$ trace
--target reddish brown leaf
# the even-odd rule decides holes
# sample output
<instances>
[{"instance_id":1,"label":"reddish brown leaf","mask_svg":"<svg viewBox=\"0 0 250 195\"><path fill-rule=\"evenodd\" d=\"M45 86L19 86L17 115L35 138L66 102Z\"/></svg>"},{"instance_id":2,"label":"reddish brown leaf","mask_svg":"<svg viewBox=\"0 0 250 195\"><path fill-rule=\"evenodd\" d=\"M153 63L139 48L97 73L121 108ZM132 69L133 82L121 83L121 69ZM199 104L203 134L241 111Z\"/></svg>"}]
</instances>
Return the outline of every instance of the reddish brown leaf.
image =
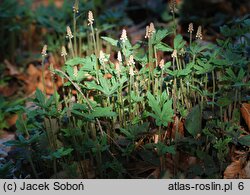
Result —
<instances>
[{"instance_id":1,"label":"reddish brown leaf","mask_svg":"<svg viewBox=\"0 0 250 195\"><path fill-rule=\"evenodd\" d=\"M15 85L13 86L9 87L11 86L0 86L0 95L1 93L4 97L8 97L13 95L17 92L17 88L19 88Z\"/></svg>"},{"instance_id":2,"label":"reddish brown leaf","mask_svg":"<svg viewBox=\"0 0 250 195\"><path fill-rule=\"evenodd\" d=\"M250 161L248 161L244 169L244 170L246 174L246 179L250 179Z\"/></svg>"},{"instance_id":3,"label":"reddish brown leaf","mask_svg":"<svg viewBox=\"0 0 250 195\"><path fill-rule=\"evenodd\" d=\"M27 75L25 75L21 77L18 78L20 79L24 79L24 81L26 84L26 93L28 94L33 93L36 89L37 88L43 91L44 91L44 87L42 79L42 70L36 67L32 64L30 64L27 69ZM44 73L44 78L45 82L46 94L50 95L54 93L54 88L51 76L52 76L50 71L49 70L45 70ZM62 82L60 78L55 79L55 83L56 87L62 85Z\"/></svg>"},{"instance_id":4,"label":"reddish brown leaf","mask_svg":"<svg viewBox=\"0 0 250 195\"><path fill-rule=\"evenodd\" d=\"M34 75L32 76L36 75L34 76L39 76L43 73L41 73L41 70L40 70L33 65L34 64L29 64L29 65L26 71L27 71L27 73L29 76Z\"/></svg>"},{"instance_id":5,"label":"reddish brown leaf","mask_svg":"<svg viewBox=\"0 0 250 195\"><path fill-rule=\"evenodd\" d=\"M174 140L175 137L177 132L178 132L178 136L183 137L184 137L184 124L182 120L181 120L177 117L175 117L174 120L173 126L171 134L171 136Z\"/></svg>"},{"instance_id":6,"label":"reddish brown leaf","mask_svg":"<svg viewBox=\"0 0 250 195\"><path fill-rule=\"evenodd\" d=\"M224 179L233 179L244 178L246 177L245 172L243 168L242 162L240 158L239 160L233 162L228 166L224 172Z\"/></svg>"},{"instance_id":7,"label":"reddish brown leaf","mask_svg":"<svg viewBox=\"0 0 250 195\"><path fill-rule=\"evenodd\" d=\"M76 95L78 93L76 89L75 91L73 88L72 93L74 95Z\"/></svg>"},{"instance_id":8,"label":"reddish brown leaf","mask_svg":"<svg viewBox=\"0 0 250 195\"><path fill-rule=\"evenodd\" d=\"M244 103L243 103L241 108L241 112L242 116L246 123L248 127L248 130L250 130L250 104Z\"/></svg>"},{"instance_id":9,"label":"reddish brown leaf","mask_svg":"<svg viewBox=\"0 0 250 195\"><path fill-rule=\"evenodd\" d=\"M108 73L104 75L104 78L109 79L113 78L111 77L113 76L109 73Z\"/></svg>"},{"instance_id":10,"label":"reddish brown leaf","mask_svg":"<svg viewBox=\"0 0 250 195\"><path fill-rule=\"evenodd\" d=\"M6 118L7 123L10 127L14 125L15 125L16 122L18 118L18 115L16 114L12 114L14 115L10 115L10 116Z\"/></svg>"}]
</instances>

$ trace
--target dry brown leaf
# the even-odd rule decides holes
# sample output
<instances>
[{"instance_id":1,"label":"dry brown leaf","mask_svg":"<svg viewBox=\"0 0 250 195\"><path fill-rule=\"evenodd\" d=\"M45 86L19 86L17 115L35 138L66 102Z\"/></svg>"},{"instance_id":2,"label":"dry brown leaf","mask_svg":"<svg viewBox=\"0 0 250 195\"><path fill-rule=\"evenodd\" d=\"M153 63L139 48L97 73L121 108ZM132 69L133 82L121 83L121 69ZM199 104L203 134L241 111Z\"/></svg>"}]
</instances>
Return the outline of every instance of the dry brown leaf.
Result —
<instances>
[{"instance_id":1,"label":"dry brown leaf","mask_svg":"<svg viewBox=\"0 0 250 195\"><path fill-rule=\"evenodd\" d=\"M25 93L29 94L33 93L36 89L38 85L39 82L41 82L41 74L42 76L41 70L37 68L32 64L30 64L26 70L27 74L22 74L17 77L18 79L23 81L25 84Z\"/></svg>"},{"instance_id":2,"label":"dry brown leaf","mask_svg":"<svg viewBox=\"0 0 250 195\"><path fill-rule=\"evenodd\" d=\"M248 127L248 130L250 130L250 104L246 103L243 103L241 108L241 112L242 116L246 123Z\"/></svg>"},{"instance_id":3,"label":"dry brown leaf","mask_svg":"<svg viewBox=\"0 0 250 195\"><path fill-rule=\"evenodd\" d=\"M224 179L232 179L245 178L246 176L245 172L242 166L242 161L240 160L238 160L233 162L225 169L224 174Z\"/></svg>"},{"instance_id":4,"label":"dry brown leaf","mask_svg":"<svg viewBox=\"0 0 250 195\"><path fill-rule=\"evenodd\" d=\"M78 92L76 92L78 91L73 89L71 92L73 95L77 95Z\"/></svg>"},{"instance_id":5,"label":"dry brown leaf","mask_svg":"<svg viewBox=\"0 0 250 195\"><path fill-rule=\"evenodd\" d=\"M8 97L14 95L17 91L18 88L17 85L13 85L15 86L0 86L0 95L1 93L4 97Z\"/></svg>"},{"instance_id":6,"label":"dry brown leaf","mask_svg":"<svg viewBox=\"0 0 250 195\"><path fill-rule=\"evenodd\" d=\"M33 93L36 89L37 88L43 91L44 91L44 86L42 80L42 70L36 67L32 64L30 64L27 69L27 73L26 77L19 77L19 79L25 79L24 82L26 83L26 87L25 89L27 94L29 94ZM46 94L50 95L54 93L54 89L53 84L51 77L51 73L49 70L45 70L44 73L46 88ZM62 84L62 83L61 79L57 78L55 82L56 82L55 85L57 86L61 86Z\"/></svg>"},{"instance_id":7,"label":"dry brown leaf","mask_svg":"<svg viewBox=\"0 0 250 195\"><path fill-rule=\"evenodd\" d=\"M17 69L17 67L12 64L7 60L5 58L4 62L6 65L9 71L9 75L11 76L20 74L20 73Z\"/></svg>"},{"instance_id":8,"label":"dry brown leaf","mask_svg":"<svg viewBox=\"0 0 250 195\"><path fill-rule=\"evenodd\" d=\"M183 137L184 137L184 124L182 120L181 120L177 117L175 117L173 126L171 134L171 138L175 139L176 134L176 130L178 132L178 136Z\"/></svg>"},{"instance_id":9,"label":"dry brown leaf","mask_svg":"<svg viewBox=\"0 0 250 195\"><path fill-rule=\"evenodd\" d=\"M113 78L111 77L113 76L109 73L108 73L104 75L104 78L109 79Z\"/></svg>"},{"instance_id":10,"label":"dry brown leaf","mask_svg":"<svg viewBox=\"0 0 250 195\"><path fill-rule=\"evenodd\" d=\"M42 71L40 70L39 69L34 66L36 65L30 64L29 65L26 71L29 76L33 75L34 76L39 76L43 73L40 72Z\"/></svg>"},{"instance_id":11,"label":"dry brown leaf","mask_svg":"<svg viewBox=\"0 0 250 195\"><path fill-rule=\"evenodd\" d=\"M250 161L248 161L244 169L246 175L246 179L250 179Z\"/></svg>"},{"instance_id":12,"label":"dry brown leaf","mask_svg":"<svg viewBox=\"0 0 250 195\"><path fill-rule=\"evenodd\" d=\"M18 118L18 115L16 114L12 114L14 115L10 115L10 116L6 118L7 123L10 127L14 125L15 125L16 122Z\"/></svg>"}]
</instances>

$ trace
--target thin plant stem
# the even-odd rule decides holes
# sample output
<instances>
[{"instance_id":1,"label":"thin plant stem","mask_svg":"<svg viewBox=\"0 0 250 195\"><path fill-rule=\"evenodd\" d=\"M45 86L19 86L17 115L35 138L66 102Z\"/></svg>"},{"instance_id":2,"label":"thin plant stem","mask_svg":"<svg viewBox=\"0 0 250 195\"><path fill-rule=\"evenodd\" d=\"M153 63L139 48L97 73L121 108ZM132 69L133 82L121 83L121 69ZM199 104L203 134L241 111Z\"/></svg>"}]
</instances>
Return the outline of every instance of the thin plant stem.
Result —
<instances>
[{"instance_id":1,"label":"thin plant stem","mask_svg":"<svg viewBox=\"0 0 250 195\"><path fill-rule=\"evenodd\" d=\"M69 38L70 49L72 57L74 58L75 56L75 54L72 42L71 38Z\"/></svg>"},{"instance_id":2,"label":"thin plant stem","mask_svg":"<svg viewBox=\"0 0 250 195\"><path fill-rule=\"evenodd\" d=\"M57 91L55 81L53 74L52 72L51 74L51 80L53 85L54 95L56 108L58 109L58 103L56 95L57 95ZM54 67L53 68L53 64L51 64L52 71L53 71Z\"/></svg>"},{"instance_id":3,"label":"thin plant stem","mask_svg":"<svg viewBox=\"0 0 250 195\"><path fill-rule=\"evenodd\" d=\"M108 96L107 99L107 106L111 108L112 111L113 109L113 107L110 100L111 97ZM112 133L111 130L108 130L107 133L110 137L112 137ZM111 124L112 128L114 126L114 122L115 121L111 120L112 126Z\"/></svg>"},{"instance_id":4,"label":"thin plant stem","mask_svg":"<svg viewBox=\"0 0 250 195\"><path fill-rule=\"evenodd\" d=\"M175 59L177 66L177 70L180 70L181 68L179 62L178 57L175 57Z\"/></svg>"},{"instance_id":5,"label":"thin plant stem","mask_svg":"<svg viewBox=\"0 0 250 195\"><path fill-rule=\"evenodd\" d=\"M90 110L93 110L93 108L88 100L81 90L79 86L74 82L73 82L71 78L70 80L70 77L62 71L58 69L55 69L55 71L59 72L65 76L73 85L76 89L82 96L86 102ZM97 124L100 130L102 135L104 135L104 132L100 123L99 119L96 118Z\"/></svg>"},{"instance_id":6,"label":"thin plant stem","mask_svg":"<svg viewBox=\"0 0 250 195\"><path fill-rule=\"evenodd\" d=\"M201 112L201 123L202 125L202 120L203 110L203 106L204 98L201 94L200 110Z\"/></svg>"},{"instance_id":7,"label":"thin plant stem","mask_svg":"<svg viewBox=\"0 0 250 195\"><path fill-rule=\"evenodd\" d=\"M164 80L163 75L163 67L161 70L160 84L160 94L162 94L162 89Z\"/></svg>"},{"instance_id":8,"label":"thin plant stem","mask_svg":"<svg viewBox=\"0 0 250 195\"><path fill-rule=\"evenodd\" d=\"M177 80L175 76L174 78L174 82L172 91L173 101L173 105L175 117L177 114L177 95L176 97L177 93L176 95L177 91L177 81L175 80Z\"/></svg>"},{"instance_id":9,"label":"thin plant stem","mask_svg":"<svg viewBox=\"0 0 250 195\"><path fill-rule=\"evenodd\" d=\"M122 91L122 86L123 85L119 86L118 96L119 104L119 108L118 106L119 113L118 111L119 115L119 121L122 125L123 123L123 110L124 104L123 106ZM121 82L120 73L119 75L118 73L118 78L120 84Z\"/></svg>"},{"instance_id":10,"label":"thin plant stem","mask_svg":"<svg viewBox=\"0 0 250 195\"><path fill-rule=\"evenodd\" d=\"M43 91L45 96L46 96L46 92L45 77L45 56L42 56L42 77Z\"/></svg>"},{"instance_id":11,"label":"thin plant stem","mask_svg":"<svg viewBox=\"0 0 250 195\"><path fill-rule=\"evenodd\" d=\"M57 168L56 159L53 159L53 169L55 177L57 178Z\"/></svg>"},{"instance_id":12,"label":"thin plant stem","mask_svg":"<svg viewBox=\"0 0 250 195\"><path fill-rule=\"evenodd\" d=\"M235 89L235 93L234 104L234 112L237 108L237 101L238 93L238 89Z\"/></svg>"},{"instance_id":13,"label":"thin plant stem","mask_svg":"<svg viewBox=\"0 0 250 195\"><path fill-rule=\"evenodd\" d=\"M94 46L94 50L96 58L100 57L99 56L97 49L97 45L96 42L94 29L92 24L90 25L91 29L91 33ZM98 60L96 60L96 78L98 85L99 83L99 69Z\"/></svg>"},{"instance_id":14,"label":"thin plant stem","mask_svg":"<svg viewBox=\"0 0 250 195\"><path fill-rule=\"evenodd\" d=\"M192 92L194 100L194 105L196 102L196 92L193 90ZM192 72L192 84L194 87L194 81L195 77L194 72ZM194 55L193 58L193 64L195 64L196 55Z\"/></svg>"},{"instance_id":15,"label":"thin plant stem","mask_svg":"<svg viewBox=\"0 0 250 195\"><path fill-rule=\"evenodd\" d=\"M129 121L132 117L131 118L132 113L131 111L132 109L132 100L131 95L133 83L133 77L131 74L130 76L129 91Z\"/></svg>"},{"instance_id":16,"label":"thin plant stem","mask_svg":"<svg viewBox=\"0 0 250 195\"><path fill-rule=\"evenodd\" d=\"M97 146L98 150L97 148L97 159L96 157L97 162L98 170L100 174L100 177L103 178L103 172L101 167L102 165L102 156L100 148L101 150L101 147L98 142Z\"/></svg>"},{"instance_id":17,"label":"thin plant stem","mask_svg":"<svg viewBox=\"0 0 250 195\"><path fill-rule=\"evenodd\" d=\"M27 157L30 164L33 172L36 179L40 178L39 177L34 164L32 159L30 155L28 154L27 153Z\"/></svg>"},{"instance_id":18,"label":"thin plant stem","mask_svg":"<svg viewBox=\"0 0 250 195\"><path fill-rule=\"evenodd\" d=\"M100 51L101 49L101 47L99 35L100 32L97 30L96 33L96 45L97 51ZM109 53L110 53L110 52L109 51Z\"/></svg>"},{"instance_id":19,"label":"thin plant stem","mask_svg":"<svg viewBox=\"0 0 250 195\"><path fill-rule=\"evenodd\" d=\"M184 79L180 78L180 85L181 97L182 105L184 105L184 93L183 80Z\"/></svg>"},{"instance_id":20,"label":"thin plant stem","mask_svg":"<svg viewBox=\"0 0 250 195\"><path fill-rule=\"evenodd\" d=\"M241 88L240 86L238 93L238 101L241 105Z\"/></svg>"},{"instance_id":21,"label":"thin plant stem","mask_svg":"<svg viewBox=\"0 0 250 195\"><path fill-rule=\"evenodd\" d=\"M156 47L152 47L154 48L154 52L155 62L155 67L157 67L158 63L157 55L157 51Z\"/></svg>"},{"instance_id":22,"label":"thin plant stem","mask_svg":"<svg viewBox=\"0 0 250 195\"><path fill-rule=\"evenodd\" d=\"M76 56L77 54L77 45L76 32L76 12L74 12L73 20L73 24L74 36L74 49Z\"/></svg>"},{"instance_id":23,"label":"thin plant stem","mask_svg":"<svg viewBox=\"0 0 250 195\"><path fill-rule=\"evenodd\" d=\"M82 55L82 37L80 34L78 40L79 47L78 48L80 58Z\"/></svg>"},{"instance_id":24,"label":"thin plant stem","mask_svg":"<svg viewBox=\"0 0 250 195\"><path fill-rule=\"evenodd\" d=\"M191 46L192 42L192 31L190 34L190 40L189 41Z\"/></svg>"},{"instance_id":25,"label":"thin plant stem","mask_svg":"<svg viewBox=\"0 0 250 195\"><path fill-rule=\"evenodd\" d=\"M175 15L175 12L173 10L172 14L173 12L172 16L173 15L174 29L174 34L176 37L177 31L177 27Z\"/></svg>"},{"instance_id":26,"label":"thin plant stem","mask_svg":"<svg viewBox=\"0 0 250 195\"><path fill-rule=\"evenodd\" d=\"M150 36L148 39L148 51L149 67L149 87L148 91L149 90L151 89L151 85L152 83L152 90L154 89L153 84L153 72L154 68L153 61L153 52L152 39Z\"/></svg>"},{"instance_id":27,"label":"thin plant stem","mask_svg":"<svg viewBox=\"0 0 250 195\"><path fill-rule=\"evenodd\" d=\"M208 89L208 73L206 73L205 78L205 90L207 93Z\"/></svg>"},{"instance_id":28,"label":"thin plant stem","mask_svg":"<svg viewBox=\"0 0 250 195\"><path fill-rule=\"evenodd\" d=\"M57 149L57 145L55 137L53 130L58 129L57 126L53 125L55 123L52 123L52 118L50 117L48 117L49 122L50 126L50 136L52 140L53 149L56 150Z\"/></svg>"},{"instance_id":29,"label":"thin plant stem","mask_svg":"<svg viewBox=\"0 0 250 195\"><path fill-rule=\"evenodd\" d=\"M98 54L96 42L94 29L92 24L90 25L91 29L91 33L94 46L95 55L98 57Z\"/></svg>"},{"instance_id":30,"label":"thin plant stem","mask_svg":"<svg viewBox=\"0 0 250 195\"><path fill-rule=\"evenodd\" d=\"M214 85L216 85L215 78L215 72L216 71L212 70L212 78L213 86L213 90L212 94L213 92L212 97L212 110L214 111L215 96L215 90L216 86Z\"/></svg>"},{"instance_id":31,"label":"thin plant stem","mask_svg":"<svg viewBox=\"0 0 250 195\"><path fill-rule=\"evenodd\" d=\"M183 89L183 82L181 77L180 79L180 89L181 93L180 93L182 104L183 106L184 104ZM182 69L180 60L177 56L175 59L177 64L177 69L180 70Z\"/></svg>"},{"instance_id":32,"label":"thin plant stem","mask_svg":"<svg viewBox=\"0 0 250 195\"><path fill-rule=\"evenodd\" d=\"M20 115L21 120L25 130L25 132L28 138L29 136L30 138L30 135L27 128L22 115Z\"/></svg>"},{"instance_id":33,"label":"thin plant stem","mask_svg":"<svg viewBox=\"0 0 250 195\"><path fill-rule=\"evenodd\" d=\"M223 120L223 109L221 105L220 107L220 117L221 123Z\"/></svg>"},{"instance_id":34,"label":"thin plant stem","mask_svg":"<svg viewBox=\"0 0 250 195\"><path fill-rule=\"evenodd\" d=\"M66 56L64 54L63 59L64 57L64 63L66 63Z\"/></svg>"},{"instance_id":35,"label":"thin plant stem","mask_svg":"<svg viewBox=\"0 0 250 195\"><path fill-rule=\"evenodd\" d=\"M174 111L175 117L177 113L177 95L176 97L177 93L177 88L176 84L177 86L176 76L174 76L174 81L172 89L173 104ZM172 62L173 66L173 70L175 71L175 62L176 58L173 58Z\"/></svg>"},{"instance_id":36,"label":"thin plant stem","mask_svg":"<svg viewBox=\"0 0 250 195\"><path fill-rule=\"evenodd\" d=\"M232 120L232 102L228 107L228 116L229 120Z\"/></svg>"}]
</instances>

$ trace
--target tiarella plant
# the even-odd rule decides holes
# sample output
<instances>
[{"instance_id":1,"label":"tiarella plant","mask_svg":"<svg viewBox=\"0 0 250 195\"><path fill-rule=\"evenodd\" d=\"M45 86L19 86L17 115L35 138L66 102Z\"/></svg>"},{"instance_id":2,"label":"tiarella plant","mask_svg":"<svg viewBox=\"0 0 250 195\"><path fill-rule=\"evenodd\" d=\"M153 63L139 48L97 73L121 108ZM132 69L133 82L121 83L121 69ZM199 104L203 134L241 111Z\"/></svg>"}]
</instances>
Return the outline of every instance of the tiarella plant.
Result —
<instances>
[{"instance_id":1,"label":"tiarella plant","mask_svg":"<svg viewBox=\"0 0 250 195\"><path fill-rule=\"evenodd\" d=\"M61 90L47 98L45 83L42 91L37 89L34 100L34 109L16 108L19 112L19 118L17 122L18 140L6 142L6 146L19 146L25 154L22 158L26 159L32 168L32 177L61 177L62 173L65 177L98 178L133 178L130 171L129 164L146 161L149 165L159 167L163 176L166 171L169 163L169 159L173 160L173 177L177 177L178 159L182 153L193 155L202 162L186 171L187 177L193 177L192 172L201 177L209 178L213 176L220 177L228 158L228 145L233 144L249 147L250 137L243 134L238 125L240 102L249 101L249 56L244 49L249 42L249 38L244 35L250 27L249 19L236 20L236 27L225 26L220 29L225 37L216 44L207 44L203 42L202 27L198 26L195 38L193 37L194 25L190 24L188 29L189 35L187 42L182 35L177 34L175 18L175 4L173 3L171 9L174 21L174 28L164 29L157 29L152 22L146 28L145 39L133 45L130 41L128 32L123 28L120 38L114 37L100 36L100 27L96 25L93 11L87 11L85 22L87 38L85 43L77 26L78 22L79 2L76 0L73 9L73 33L70 26L66 27L66 44L62 46L61 53L64 63L63 69L55 69L51 63L50 67L52 82L55 73L62 77L63 85ZM174 36L173 43L168 45L165 41L169 35ZM47 46L42 50L42 67L45 61ZM45 168L53 170L53 176L48 174ZM2 169L10 169L11 165L6 164ZM235 34L235 27L239 28L240 34ZM215 165L217 161L221 163L219 169ZM165 55L159 60L161 52ZM20 111L25 111L25 116ZM83 50L86 44L87 50ZM230 124L235 128L229 128Z\"/></svg>"}]
</instances>

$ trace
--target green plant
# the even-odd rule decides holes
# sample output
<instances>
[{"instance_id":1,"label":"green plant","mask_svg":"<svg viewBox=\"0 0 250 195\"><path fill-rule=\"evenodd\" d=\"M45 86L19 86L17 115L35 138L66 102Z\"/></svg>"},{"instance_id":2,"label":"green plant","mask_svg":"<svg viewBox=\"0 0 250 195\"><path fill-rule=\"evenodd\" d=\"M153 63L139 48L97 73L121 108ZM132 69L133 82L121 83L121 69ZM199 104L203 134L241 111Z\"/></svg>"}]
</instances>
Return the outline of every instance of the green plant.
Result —
<instances>
[{"instance_id":1,"label":"green plant","mask_svg":"<svg viewBox=\"0 0 250 195\"><path fill-rule=\"evenodd\" d=\"M172 10L174 23L174 29L155 29L153 23L146 27L146 35L147 41L134 44L130 42L127 31L123 29L120 39L114 39L110 37L100 35L103 29L96 24L93 12L89 11L87 20L89 28L82 28L83 32L79 31L77 27L81 15L77 15L82 7L75 1L73 12L73 34L69 25L66 29L68 48L62 47L62 55L64 63L63 69L55 69L51 63L50 72L63 78L62 92L56 91L50 97L46 97L46 88L42 91L37 89L33 101L37 107L33 110L22 107L18 107L11 109L19 112L19 118L16 123L18 135L18 140L6 142L6 145L14 145L21 148L25 151L24 156L32 167L34 177L44 176L49 177L53 176L58 177L61 172L71 172L83 178L89 178L88 166L93 169L95 178L121 178L132 177L127 164L143 161L160 168L161 174L166 171L169 158L173 159L173 178L178 177L177 170L181 154L185 153L196 157L201 162L189 168L186 173L187 177L199 176L203 178L220 178L227 164L229 147L233 144L249 147L249 136L240 130L239 117L239 107L241 102L247 100L247 93L249 89L249 76L247 72L249 59L245 54L243 45L247 44L247 39L235 44L230 36L224 40L218 40L218 44L201 44L202 28L198 27L195 41L190 30L189 44L185 41L183 36L177 33L176 28L174 6ZM238 27L249 29L249 21L242 20ZM165 38L170 35L174 36L171 46L165 43ZM44 66L47 47L42 52L42 66ZM164 58L158 62L158 51L164 52ZM49 175L44 171L44 167L48 167L54 173ZM230 30L224 26L224 35L230 35ZM111 51L117 55L117 59L111 58ZM208 111L212 115L205 118ZM70 170L66 169L67 165L71 165ZM42 143L47 143L46 147L42 147ZM84 43L87 49L83 50Z\"/></svg>"}]
</instances>

